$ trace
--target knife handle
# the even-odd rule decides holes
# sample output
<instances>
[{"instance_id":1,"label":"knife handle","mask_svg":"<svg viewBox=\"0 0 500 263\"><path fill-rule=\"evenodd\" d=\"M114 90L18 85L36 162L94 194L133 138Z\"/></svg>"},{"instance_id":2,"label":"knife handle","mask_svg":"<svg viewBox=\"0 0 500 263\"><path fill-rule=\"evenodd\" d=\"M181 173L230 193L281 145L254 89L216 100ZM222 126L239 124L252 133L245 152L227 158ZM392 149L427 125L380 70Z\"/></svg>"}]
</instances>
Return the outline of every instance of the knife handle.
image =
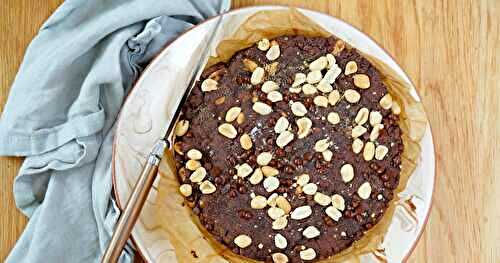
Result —
<instances>
[{"instance_id":1,"label":"knife handle","mask_svg":"<svg viewBox=\"0 0 500 263\"><path fill-rule=\"evenodd\" d=\"M103 263L113 263L117 262L136 222L139 216L155 179L157 175L159 164L164 152L168 145L168 141L160 140L154 147L148 158L129 198L124 209L119 218L110 241L101 261Z\"/></svg>"}]
</instances>

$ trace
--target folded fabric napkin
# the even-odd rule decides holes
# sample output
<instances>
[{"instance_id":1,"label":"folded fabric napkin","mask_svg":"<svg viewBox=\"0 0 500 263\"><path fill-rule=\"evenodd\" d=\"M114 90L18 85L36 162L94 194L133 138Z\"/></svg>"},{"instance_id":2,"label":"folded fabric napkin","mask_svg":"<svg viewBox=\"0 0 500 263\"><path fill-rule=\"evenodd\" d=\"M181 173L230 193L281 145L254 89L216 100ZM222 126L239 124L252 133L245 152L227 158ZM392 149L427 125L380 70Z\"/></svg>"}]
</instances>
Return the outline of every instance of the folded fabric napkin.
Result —
<instances>
[{"instance_id":1,"label":"folded fabric napkin","mask_svg":"<svg viewBox=\"0 0 500 263\"><path fill-rule=\"evenodd\" d=\"M111 193L111 151L115 119L127 93L145 65L168 41L195 24L217 13L220 4L229 5L229 0L164 0L109 0L72 0L64 2L43 25L38 34L29 46L11 89L8 101L0 121L0 155L27 156L14 183L14 193L17 207L30 218L29 223L6 262L97 262L106 246L118 215ZM134 253L123 253L121 261L130 261Z\"/></svg>"}]
</instances>

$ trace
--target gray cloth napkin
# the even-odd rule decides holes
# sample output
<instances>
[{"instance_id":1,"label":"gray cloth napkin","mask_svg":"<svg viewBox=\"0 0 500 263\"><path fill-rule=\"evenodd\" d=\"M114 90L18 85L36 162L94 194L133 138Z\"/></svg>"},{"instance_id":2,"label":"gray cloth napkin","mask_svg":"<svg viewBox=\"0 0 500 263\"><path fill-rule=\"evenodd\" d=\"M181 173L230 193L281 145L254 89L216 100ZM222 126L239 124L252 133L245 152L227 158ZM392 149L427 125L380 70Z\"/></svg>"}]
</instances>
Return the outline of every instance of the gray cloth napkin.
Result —
<instances>
[{"instance_id":1,"label":"gray cloth napkin","mask_svg":"<svg viewBox=\"0 0 500 263\"><path fill-rule=\"evenodd\" d=\"M148 61L170 40L193 25L215 14L220 2L216 0L129 0L72 0L64 2L44 24L28 48L10 92L9 98L0 121L0 155L27 156L14 183L14 195L18 208L31 219L6 262L94 262L98 261L108 241L119 212L115 206L111 194L111 153L115 119L124 99L132 84ZM130 261L134 253L124 253L121 261ZM221 0L225 5L229 5L229 0Z\"/></svg>"}]
</instances>

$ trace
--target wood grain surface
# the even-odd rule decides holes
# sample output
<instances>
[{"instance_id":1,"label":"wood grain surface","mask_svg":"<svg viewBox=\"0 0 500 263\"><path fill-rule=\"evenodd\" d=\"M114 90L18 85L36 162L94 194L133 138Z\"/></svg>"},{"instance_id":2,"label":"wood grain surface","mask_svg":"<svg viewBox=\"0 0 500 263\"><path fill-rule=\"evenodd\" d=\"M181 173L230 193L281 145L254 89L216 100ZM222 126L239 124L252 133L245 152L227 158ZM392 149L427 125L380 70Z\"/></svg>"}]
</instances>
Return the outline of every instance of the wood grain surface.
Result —
<instances>
[{"instance_id":1,"label":"wood grain surface","mask_svg":"<svg viewBox=\"0 0 500 263\"><path fill-rule=\"evenodd\" d=\"M234 0L234 8L259 4L278 4L302 7L328 13L346 21L372 37L392 55L414 82L426 108L434 136L436 151L436 185L433 208L425 231L409 261L416 262L500 262L500 144L500 126L499 122L500 102L500 0L475 0L465 1L439 0L417 1L404 0L354 1L284 1ZM3 109L10 87L27 46L43 22L55 9L61 0L40 1L32 0L3 0L0 9L0 113ZM0 229L0 261L5 258L21 233L28 220L16 209L12 193L12 183L22 160L16 158L0 158Z\"/></svg>"}]
</instances>

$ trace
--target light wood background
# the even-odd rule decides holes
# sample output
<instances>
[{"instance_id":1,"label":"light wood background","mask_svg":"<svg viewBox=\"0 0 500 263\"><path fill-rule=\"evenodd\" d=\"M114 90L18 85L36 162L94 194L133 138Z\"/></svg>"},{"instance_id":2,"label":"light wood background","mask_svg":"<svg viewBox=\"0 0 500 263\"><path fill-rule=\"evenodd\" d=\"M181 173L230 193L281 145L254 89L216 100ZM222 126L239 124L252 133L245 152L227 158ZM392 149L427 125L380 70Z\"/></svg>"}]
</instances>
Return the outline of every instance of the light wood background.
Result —
<instances>
[{"instance_id":1,"label":"light wood background","mask_svg":"<svg viewBox=\"0 0 500 263\"><path fill-rule=\"evenodd\" d=\"M409 260L413 262L500 262L500 59L500 0L478 0L462 1L442 0L412 1L408 0L350 1L283 1L235 0L232 6L237 7L259 4L286 4L325 12L347 21L372 37L392 55L414 82L422 98L432 127L436 149L437 179L432 212L425 232ZM27 46L43 22L55 9L62 0L3 0L0 9L0 113L3 109L10 87ZM16 208L13 200L12 183L22 160L15 158L0 158L0 258L0 262L6 257L24 228L27 220Z\"/></svg>"}]
</instances>

